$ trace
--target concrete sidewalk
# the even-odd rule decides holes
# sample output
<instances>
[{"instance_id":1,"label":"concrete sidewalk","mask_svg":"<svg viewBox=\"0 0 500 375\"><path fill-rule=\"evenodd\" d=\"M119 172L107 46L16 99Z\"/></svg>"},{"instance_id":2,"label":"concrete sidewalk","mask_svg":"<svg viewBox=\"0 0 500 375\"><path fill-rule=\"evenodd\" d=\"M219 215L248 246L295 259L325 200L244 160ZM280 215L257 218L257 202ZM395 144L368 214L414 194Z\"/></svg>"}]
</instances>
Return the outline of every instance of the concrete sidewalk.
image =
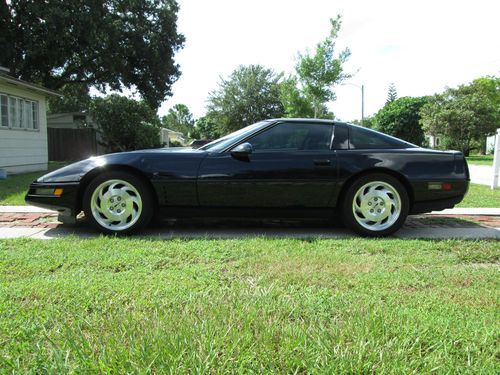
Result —
<instances>
[{"instance_id":1,"label":"concrete sidewalk","mask_svg":"<svg viewBox=\"0 0 500 375\"><path fill-rule=\"evenodd\" d=\"M0 213L40 213L57 214L57 211L50 210L32 206L10 206L6 205L2 206L0 204Z\"/></svg>"},{"instance_id":2,"label":"concrete sidewalk","mask_svg":"<svg viewBox=\"0 0 500 375\"><path fill-rule=\"evenodd\" d=\"M431 215L466 215L473 216L477 215L484 216L500 216L500 208L462 208L458 207L451 209L447 209L440 211L434 211L428 214Z\"/></svg>"},{"instance_id":3,"label":"concrete sidewalk","mask_svg":"<svg viewBox=\"0 0 500 375\"><path fill-rule=\"evenodd\" d=\"M471 182L473 183L490 186L492 181L493 175L493 167L486 165L480 165L468 164L470 174Z\"/></svg>"},{"instance_id":4,"label":"concrete sidewalk","mask_svg":"<svg viewBox=\"0 0 500 375\"><path fill-rule=\"evenodd\" d=\"M255 237L274 238L294 238L298 239L315 238L336 239L341 238L358 237L352 232L343 228L295 228L257 228L253 227L243 228L230 228L210 227L194 228L181 228L149 229L138 235L130 236L134 238L173 239L231 239ZM434 239L500 239L500 228L490 228L477 226L469 228L410 228L404 227L392 237L411 239L415 238ZM70 236L81 238L92 238L99 237L98 233L87 227L77 227L75 228L61 226L53 229L19 227L11 228L0 228L0 239L17 238L51 239L64 238Z\"/></svg>"}]
</instances>

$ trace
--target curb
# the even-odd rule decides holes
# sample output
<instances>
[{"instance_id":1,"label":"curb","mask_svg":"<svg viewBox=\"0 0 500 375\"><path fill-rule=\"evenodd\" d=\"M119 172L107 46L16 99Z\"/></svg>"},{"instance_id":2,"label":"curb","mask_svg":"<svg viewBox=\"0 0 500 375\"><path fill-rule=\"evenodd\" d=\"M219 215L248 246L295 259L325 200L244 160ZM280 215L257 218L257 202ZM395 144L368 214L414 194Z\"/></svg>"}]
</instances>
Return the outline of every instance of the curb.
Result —
<instances>
[{"instance_id":1,"label":"curb","mask_svg":"<svg viewBox=\"0 0 500 375\"><path fill-rule=\"evenodd\" d=\"M456 215L479 216L500 216L500 208L455 208L451 209L447 209L440 211L434 211L428 214L433 215Z\"/></svg>"},{"instance_id":2,"label":"curb","mask_svg":"<svg viewBox=\"0 0 500 375\"><path fill-rule=\"evenodd\" d=\"M135 235L130 238L183 239L234 239L260 237L269 238L309 238L313 237L326 239L349 238L358 238L351 232L344 229L338 229L334 230L318 228L299 229L295 228L273 229L249 228L245 229L223 229L219 228L195 230L187 228L181 228L176 230L159 231L150 229L139 235ZM406 239L461 239L466 240L489 239L500 239L500 228L446 228L446 231L441 228L403 228L391 238ZM85 228L62 228L48 229L20 227L16 228L3 228L0 232L0 239L19 238L29 238L49 240L71 236L78 238L97 238L100 234Z\"/></svg>"},{"instance_id":3,"label":"curb","mask_svg":"<svg viewBox=\"0 0 500 375\"><path fill-rule=\"evenodd\" d=\"M58 214L58 212L57 211L31 206L0 206L0 214L3 213L41 213L54 214Z\"/></svg>"}]
</instances>

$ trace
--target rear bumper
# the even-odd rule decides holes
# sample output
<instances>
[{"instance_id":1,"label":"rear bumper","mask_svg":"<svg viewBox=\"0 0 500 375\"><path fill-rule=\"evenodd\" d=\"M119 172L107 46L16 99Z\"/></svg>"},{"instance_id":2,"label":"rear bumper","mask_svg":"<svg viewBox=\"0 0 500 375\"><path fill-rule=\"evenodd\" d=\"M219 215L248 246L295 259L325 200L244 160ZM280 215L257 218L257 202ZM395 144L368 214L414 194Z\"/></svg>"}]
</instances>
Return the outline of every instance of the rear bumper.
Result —
<instances>
[{"instance_id":1,"label":"rear bumper","mask_svg":"<svg viewBox=\"0 0 500 375\"><path fill-rule=\"evenodd\" d=\"M452 208L462 201L468 190L469 186L469 180L465 179L441 179L443 180L429 181L418 181L412 183L413 194L414 200L410 214L416 214ZM447 190L441 190L431 189L429 185L436 184L449 183L452 187Z\"/></svg>"},{"instance_id":2,"label":"rear bumper","mask_svg":"<svg viewBox=\"0 0 500 375\"><path fill-rule=\"evenodd\" d=\"M79 182L69 183L41 183L35 182L30 185L29 190L25 198L25 202L30 205L57 211L60 215L67 216L74 216L82 209L79 200ZM63 192L61 196L57 196L42 194L38 194L36 190L43 189L55 189L57 188L62 188Z\"/></svg>"},{"instance_id":3,"label":"rear bumper","mask_svg":"<svg viewBox=\"0 0 500 375\"><path fill-rule=\"evenodd\" d=\"M457 196L457 197L428 201L420 202L414 202L410 214L419 214L426 213L434 211L440 211L445 209L452 208L463 200L464 196Z\"/></svg>"}]
</instances>

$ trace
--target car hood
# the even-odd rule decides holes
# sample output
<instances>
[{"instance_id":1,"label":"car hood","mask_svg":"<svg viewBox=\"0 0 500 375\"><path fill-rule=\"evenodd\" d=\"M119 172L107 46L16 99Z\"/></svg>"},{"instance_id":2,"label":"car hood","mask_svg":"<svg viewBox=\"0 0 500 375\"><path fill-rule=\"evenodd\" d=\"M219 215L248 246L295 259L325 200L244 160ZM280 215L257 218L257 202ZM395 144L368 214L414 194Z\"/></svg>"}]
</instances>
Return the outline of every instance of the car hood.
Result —
<instances>
[{"instance_id":1,"label":"car hood","mask_svg":"<svg viewBox=\"0 0 500 375\"><path fill-rule=\"evenodd\" d=\"M199 159L206 157L207 151L189 148L161 148L159 149L150 149L116 153L93 157L77 162L56 170L40 177L35 181L40 183L71 182L78 182L90 171L97 168L105 168L108 166L115 166L124 165L134 167L146 172L151 162L160 159L166 162L175 162L176 160Z\"/></svg>"}]
</instances>

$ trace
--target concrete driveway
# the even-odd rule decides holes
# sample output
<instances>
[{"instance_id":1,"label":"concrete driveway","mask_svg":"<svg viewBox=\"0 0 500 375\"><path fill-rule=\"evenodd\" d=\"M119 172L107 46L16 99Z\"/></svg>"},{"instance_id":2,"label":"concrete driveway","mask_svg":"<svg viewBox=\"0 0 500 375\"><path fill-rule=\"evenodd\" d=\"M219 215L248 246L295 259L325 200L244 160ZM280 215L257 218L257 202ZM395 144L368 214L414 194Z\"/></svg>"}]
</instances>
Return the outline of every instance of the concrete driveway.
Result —
<instances>
[{"instance_id":1,"label":"concrete driveway","mask_svg":"<svg viewBox=\"0 0 500 375\"><path fill-rule=\"evenodd\" d=\"M485 165L480 165L468 164L472 184L473 183L491 186L493 175L493 167Z\"/></svg>"},{"instance_id":2,"label":"concrete driveway","mask_svg":"<svg viewBox=\"0 0 500 375\"><path fill-rule=\"evenodd\" d=\"M336 238L357 237L352 232L340 226L336 226L329 222L314 221L274 220L209 220L193 219L188 221L169 221L153 228L150 228L133 237L142 237L166 239L183 238L199 238L224 239L254 237L281 238ZM403 228L394 235L395 238L418 238L441 239L453 238L462 239L500 239L500 209L456 209L459 211L450 210L434 215L426 215L410 216ZM57 215L50 211L37 211L34 207L20 207L0 208L0 239L26 237L40 239L53 239L74 236L82 238L92 238L100 235L81 220L74 226L63 225L57 221Z\"/></svg>"}]
</instances>

